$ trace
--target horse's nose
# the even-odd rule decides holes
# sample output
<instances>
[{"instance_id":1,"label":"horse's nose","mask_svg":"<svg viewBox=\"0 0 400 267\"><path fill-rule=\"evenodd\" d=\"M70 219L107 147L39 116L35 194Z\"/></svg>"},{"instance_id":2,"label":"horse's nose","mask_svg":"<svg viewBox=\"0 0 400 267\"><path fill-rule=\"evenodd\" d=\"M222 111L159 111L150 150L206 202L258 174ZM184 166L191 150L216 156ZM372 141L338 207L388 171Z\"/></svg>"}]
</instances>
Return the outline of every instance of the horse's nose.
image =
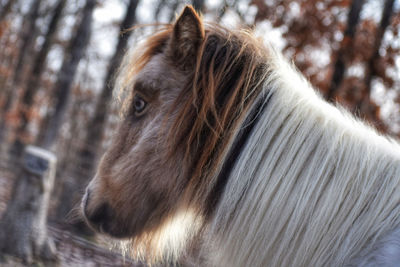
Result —
<instances>
[{"instance_id":1,"label":"horse's nose","mask_svg":"<svg viewBox=\"0 0 400 267\"><path fill-rule=\"evenodd\" d=\"M98 230L102 232L108 232L109 230L108 228L109 222L111 218L111 210L110 206L106 203L104 203L99 206L92 211L94 212L90 212L86 215L89 222Z\"/></svg>"},{"instance_id":2,"label":"horse's nose","mask_svg":"<svg viewBox=\"0 0 400 267\"><path fill-rule=\"evenodd\" d=\"M111 214L112 212L110 205L108 203L104 202L96 207L94 208L89 208L90 197L91 195L90 190L87 190L82 201L83 211L85 217L91 226L95 228L97 230L103 232L108 232L108 228L109 222L112 216Z\"/></svg>"}]
</instances>

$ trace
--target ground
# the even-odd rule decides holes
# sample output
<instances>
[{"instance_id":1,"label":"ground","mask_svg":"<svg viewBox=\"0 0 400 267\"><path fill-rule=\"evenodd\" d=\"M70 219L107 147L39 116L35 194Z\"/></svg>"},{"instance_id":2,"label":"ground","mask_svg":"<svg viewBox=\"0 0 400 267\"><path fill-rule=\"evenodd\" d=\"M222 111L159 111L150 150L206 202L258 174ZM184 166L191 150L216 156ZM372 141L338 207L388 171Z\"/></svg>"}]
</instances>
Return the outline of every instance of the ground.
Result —
<instances>
[{"instance_id":1,"label":"ground","mask_svg":"<svg viewBox=\"0 0 400 267\"><path fill-rule=\"evenodd\" d=\"M46 263L36 262L30 266L69 266L83 266L87 267L96 266L126 266L143 267L144 265L133 261L129 258L117 252L107 248L107 244L103 247L99 245L99 242L95 243L78 236L73 233L66 227L60 223L52 222L48 222L48 230L49 236L53 239L57 249L58 263ZM0 218L6 207L6 204L9 199L14 178L13 173L0 163ZM5 255L0 255L0 266L14 267L27 266L20 259Z\"/></svg>"}]
</instances>

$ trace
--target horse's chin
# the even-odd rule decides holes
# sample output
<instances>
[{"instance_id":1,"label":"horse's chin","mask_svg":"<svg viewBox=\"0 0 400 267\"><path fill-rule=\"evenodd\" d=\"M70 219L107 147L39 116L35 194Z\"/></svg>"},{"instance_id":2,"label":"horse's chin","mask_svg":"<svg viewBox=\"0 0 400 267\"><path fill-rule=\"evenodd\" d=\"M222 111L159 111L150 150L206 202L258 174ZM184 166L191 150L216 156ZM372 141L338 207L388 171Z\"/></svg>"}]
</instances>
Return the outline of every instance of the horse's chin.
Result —
<instances>
[{"instance_id":1,"label":"horse's chin","mask_svg":"<svg viewBox=\"0 0 400 267\"><path fill-rule=\"evenodd\" d=\"M123 239L127 239L131 237L132 237L132 233L129 232L131 231L127 231L121 228L109 228L105 227L105 228L100 229L100 232L114 238Z\"/></svg>"},{"instance_id":2,"label":"horse's chin","mask_svg":"<svg viewBox=\"0 0 400 267\"><path fill-rule=\"evenodd\" d=\"M116 222L115 223L108 221L97 225L95 225L89 222L87 222L90 227L96 232L101 233L99 234L104 234L113 238L122 239L127 239L132 237L133 235L132 231L130 229L123 227Z\"/></svg>"}]
</instances>

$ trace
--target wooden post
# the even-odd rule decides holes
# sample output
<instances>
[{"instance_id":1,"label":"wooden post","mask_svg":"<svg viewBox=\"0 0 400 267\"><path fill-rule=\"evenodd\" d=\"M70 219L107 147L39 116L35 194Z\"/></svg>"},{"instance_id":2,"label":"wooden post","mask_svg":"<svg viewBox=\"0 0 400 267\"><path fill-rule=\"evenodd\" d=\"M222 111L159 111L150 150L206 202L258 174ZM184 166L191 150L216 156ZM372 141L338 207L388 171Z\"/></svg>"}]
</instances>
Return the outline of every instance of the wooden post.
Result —
<instances>
[{"instance_id":1,"label":"wooden post","mask_svg":"<svg viewBox=\"0 0 400 267\"><path fill-rule=\"evenodd\" d=\"M13 192L4 214L0 221L0 251L4 253L13 255L27 262L31 262L36 258L46 260L50 260L55 259L55 249L54 244L47 238L47 229L46 225L50 194L54 183L56 168L56 158L54 154L38 147L31 146L27 146L24 151L18 176L13 188Z\"/></svg>"}]
</instances>

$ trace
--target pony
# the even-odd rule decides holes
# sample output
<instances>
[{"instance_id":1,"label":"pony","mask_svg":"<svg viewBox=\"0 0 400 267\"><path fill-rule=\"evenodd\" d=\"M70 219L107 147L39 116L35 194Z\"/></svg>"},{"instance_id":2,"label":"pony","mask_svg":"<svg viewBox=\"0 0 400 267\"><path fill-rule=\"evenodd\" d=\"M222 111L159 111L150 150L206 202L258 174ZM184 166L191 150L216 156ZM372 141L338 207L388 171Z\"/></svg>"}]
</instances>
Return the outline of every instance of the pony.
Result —
<instances>
[{"instance_id":1,"label":"pony","mask_svg":"<svg viewBox=\"0 0 400 267\"><path fill-rule=\"evenodd\" d=\"M110 146L100 161L96 174L87 187L82 203L83 214L88 224L97 231L131 242L133 255L148 262L172 265L215 266L390 266L400 263L400 146L396 141L384 136L337 105L326 102L300 73L269 45L254 37L250 31L230 30L214 24L204 23L192 7L187 6L173 24L167 25L146 40L144 44L126 55L116 82L116 90L121 90L123 118Z\"/></svg>"}]
</instances>

